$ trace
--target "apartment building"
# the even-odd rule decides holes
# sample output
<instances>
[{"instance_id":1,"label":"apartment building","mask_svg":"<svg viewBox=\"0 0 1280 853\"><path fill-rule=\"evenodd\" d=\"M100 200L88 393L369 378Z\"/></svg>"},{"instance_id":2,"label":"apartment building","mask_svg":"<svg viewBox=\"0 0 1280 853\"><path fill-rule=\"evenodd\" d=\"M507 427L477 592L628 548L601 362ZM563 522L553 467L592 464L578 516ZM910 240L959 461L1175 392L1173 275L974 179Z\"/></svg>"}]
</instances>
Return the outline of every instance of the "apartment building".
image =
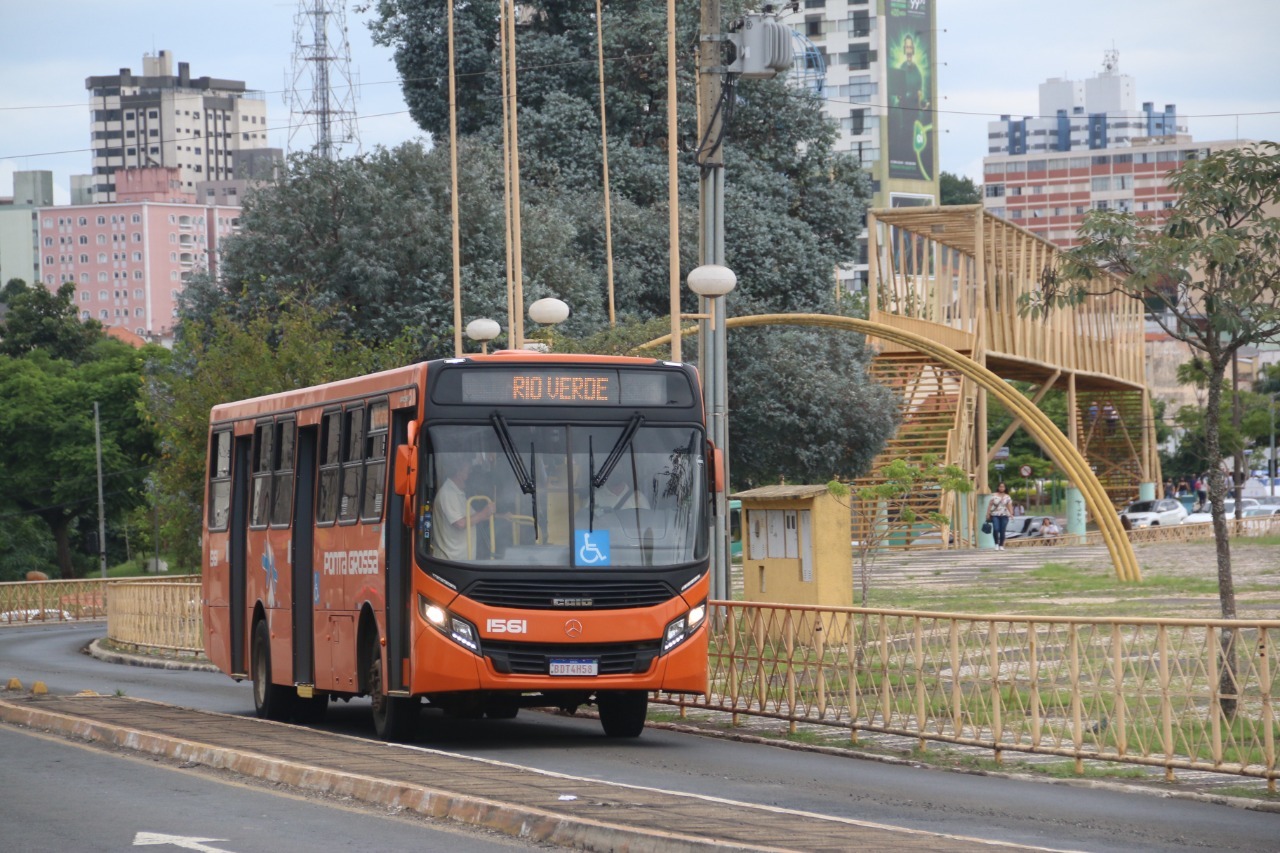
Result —
<instances>
[{"instance_id":1,"label":"apartment building","mask_svg":"<svg viewBox=\"0 0 1280 853\"><path fill-rule=\"evenodd\" d=\"M0 197L0 286L11 279L17 278L29 283L38 282L40 274L40 259L37 208L53 204L53 189L52 172L44 170L32 171L16 171L13 176L13 196Z\"/></svg>"},{"instance_id":2,"label":"apartment building","mask_svg":"<svg viewBox=\"0 0 1280 853\"><path fill-rule=\"evenodd\" d=\"M1171 103L1158 110L1149 101L1138 107L1134 78L1119 71L1119 52L1108 50L1100 74L1083 81L1052 77L1039 86L1039 115L1013 119L1009 115L989 124L989 154L984 159L983 190L985 208L1065 248L1078 245L1077 231L1089 210L1112 210L1145 214L1158 223L1178 198L1168 183L1168 174L1186 160L1248 143L1240 140L1195 143Z\"/></svg>"},{"instance_id":3,"label":"apartment building","mask_svg":"<svg viewBox=\"0 0 1280 853\"><path fill-rule=\"evenodd\" d=\"M198 182L236 179L232 157L234 152L267 147L266 104L262 93L248 90L243 81L191 76L188 63L178 62L176 75L172 53L163 50L154 55L143 55L143 74L135 76L129 68L121 68L118 74L88 77L84 85L90 93L93 162L92 201L102 203L118 201L115 174L124 169L160 166L178 168L183 189L194 192Z\"/></svg>"},{"instance_id":4,"label":"apartment building","mask_svg":"<svg viewBox=\"0 0 1280 853\"><path fill-rule=\"evenodd\" d=\"M196 203L195 191L187 192L180 167L131 170L119 173L118 202L49 207L38 210L42 282L52 290L69 280L77 285L75 300L83 319L96 319L108 326L119 327L149 339L171 339L177 315L179 296L192 273L206 269L216 275L221 242L238 227L239 207Z\"/></svg>"}]
</instances>

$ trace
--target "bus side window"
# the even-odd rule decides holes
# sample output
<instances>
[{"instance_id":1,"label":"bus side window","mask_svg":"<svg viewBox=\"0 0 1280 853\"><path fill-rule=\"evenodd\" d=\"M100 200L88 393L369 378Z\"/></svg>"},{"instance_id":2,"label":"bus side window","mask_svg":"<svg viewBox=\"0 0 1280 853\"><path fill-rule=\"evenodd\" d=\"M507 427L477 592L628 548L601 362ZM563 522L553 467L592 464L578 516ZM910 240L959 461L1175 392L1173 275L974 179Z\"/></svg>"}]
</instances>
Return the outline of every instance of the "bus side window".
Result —
<instances>
[{"instance_id":1,"label":"bus side window","mask_svg":"<svg viewBox=\"0 0 1280 853\"><path fill-rule=\"evenodd\" d=\"M231 469L231 440L232 434L230 430L222 430L215 433L213 438L209 468L210 488L208 526L210 531L221 531L227 528L229 517Z\"/></svg>"},{"instance_id":2,"label":"bus side window","mask_svg":"<svg viewBox=\"0 0 1280 853\"><path fill-rule=\"evenodd\" d=\"M252 472L252 499L250 517L250 528L262 528L267 526L270 511L273 464L274 425L270 423L257 425L255 431Z\"/></svg>"},{"instance_id":3,"label":"bus side window","mask_svg":"<svg viewBox=\"0 0 1280 853\"><path fill-rule=\"evenodd\" d=\"M331 524L336 520L338 505L340 472L341 428L342 412L335 411L325 415L322 422L322 435L320 447L320 460L319 493L316 510L316 520L318 524Z\"/></svg>"},{"instance_id":4,"label":"bus side window","mask_svg":"<svg viewBox=\"0 0 1280 853\"><path fill-rule=\"evenodd\" d=\"M294 420L282 420L275 425L273 489L273 502L271 516L271 526L289 526L291 522L292 499L293 494L295 426Z\"/></svg>"},{"instance_id":5,"label":"bus side window","mask_svg":"<svg viewBox=\"0 0 1280 853\"><path fill-rule=\"evenodd\" d=\"M388 405L385 401L372 404L369 409L369 431L365 441L364 456L365 466L364 483L360 516L364 521L376 521L381 518L385 489L386 454L387 456L389 415Z\"/></svg>"},{"instance_id":6,"label":"bus side window","mask_svg":"<svg viewBox=\"0 0 1280 853\"><path fill-rule=\"evenodd\" d=\"M344 435L342 459L341 494L339 510L339 522L353 522L357 518L360 502L364 464L363 450L365 430L365 410L361 405L347 409L344 413Z\"/></svg>"}]
</instances>

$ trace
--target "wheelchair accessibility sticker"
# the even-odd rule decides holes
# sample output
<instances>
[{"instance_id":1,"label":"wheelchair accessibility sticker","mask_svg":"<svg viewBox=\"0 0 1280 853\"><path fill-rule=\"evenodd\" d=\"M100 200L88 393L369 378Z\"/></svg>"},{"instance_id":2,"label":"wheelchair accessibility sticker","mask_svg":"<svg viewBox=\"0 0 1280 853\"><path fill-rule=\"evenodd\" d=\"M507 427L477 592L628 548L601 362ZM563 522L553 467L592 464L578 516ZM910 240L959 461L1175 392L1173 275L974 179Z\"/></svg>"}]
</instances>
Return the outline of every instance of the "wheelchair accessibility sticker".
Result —
<instances>
[{"instance_id":1,"label":"wheelchair accessibility sticker","mask_svg":"<svg viewBox=\"0 0 1280 853\"><path fill-rule=\"evenodd\" d=\"M610 542L609 531L605 530L590 531L584 530L575 530L575 549L577 557L577 565L584 566L610 566Z\"/></svg>"}]
</instances>

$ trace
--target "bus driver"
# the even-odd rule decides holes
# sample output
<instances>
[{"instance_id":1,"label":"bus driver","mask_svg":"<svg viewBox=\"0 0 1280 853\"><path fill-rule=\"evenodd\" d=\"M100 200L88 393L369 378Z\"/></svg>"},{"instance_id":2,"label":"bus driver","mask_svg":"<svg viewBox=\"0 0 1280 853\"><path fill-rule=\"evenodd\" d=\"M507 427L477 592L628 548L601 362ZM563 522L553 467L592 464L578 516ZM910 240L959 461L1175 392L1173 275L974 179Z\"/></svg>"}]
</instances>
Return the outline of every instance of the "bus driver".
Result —
<instances>
[{"instance_id":1,"label":"bus driver","mask_svg":"<svg viewBox=\"0 0 1280 853\"><path fill-rule=\"evenodd\" d=\"M486 521L495 514L495 504L491 501L468 518L466 486L475 462L474 457L465 456L444 481L437 493L434 503L434 513L437 520L432 529L432 548L434 555L447 560L462 561L470 558L468 546L470 537L469 520L471 527Z\"/></svg>"}]
</instances>

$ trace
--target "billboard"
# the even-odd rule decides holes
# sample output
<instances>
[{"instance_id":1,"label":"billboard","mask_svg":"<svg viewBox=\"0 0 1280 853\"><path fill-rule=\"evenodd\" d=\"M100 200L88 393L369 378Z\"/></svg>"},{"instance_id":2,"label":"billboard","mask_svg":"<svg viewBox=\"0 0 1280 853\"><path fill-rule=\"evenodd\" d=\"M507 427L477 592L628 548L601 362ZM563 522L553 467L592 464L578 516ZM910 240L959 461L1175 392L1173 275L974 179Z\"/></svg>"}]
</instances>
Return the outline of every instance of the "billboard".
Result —
<instances>
[{"instance_id":1,"label":"billboard","mask_svg":"<svg viewBox=\"0 0 1280 853\"><path fill-rule=\"evenodd\" d=\"M886 0L886 32L888 115L888 177L899 179L933 181L936 177L936 69L934 27L934 0Z\"/></svg>"}]
</instances>

